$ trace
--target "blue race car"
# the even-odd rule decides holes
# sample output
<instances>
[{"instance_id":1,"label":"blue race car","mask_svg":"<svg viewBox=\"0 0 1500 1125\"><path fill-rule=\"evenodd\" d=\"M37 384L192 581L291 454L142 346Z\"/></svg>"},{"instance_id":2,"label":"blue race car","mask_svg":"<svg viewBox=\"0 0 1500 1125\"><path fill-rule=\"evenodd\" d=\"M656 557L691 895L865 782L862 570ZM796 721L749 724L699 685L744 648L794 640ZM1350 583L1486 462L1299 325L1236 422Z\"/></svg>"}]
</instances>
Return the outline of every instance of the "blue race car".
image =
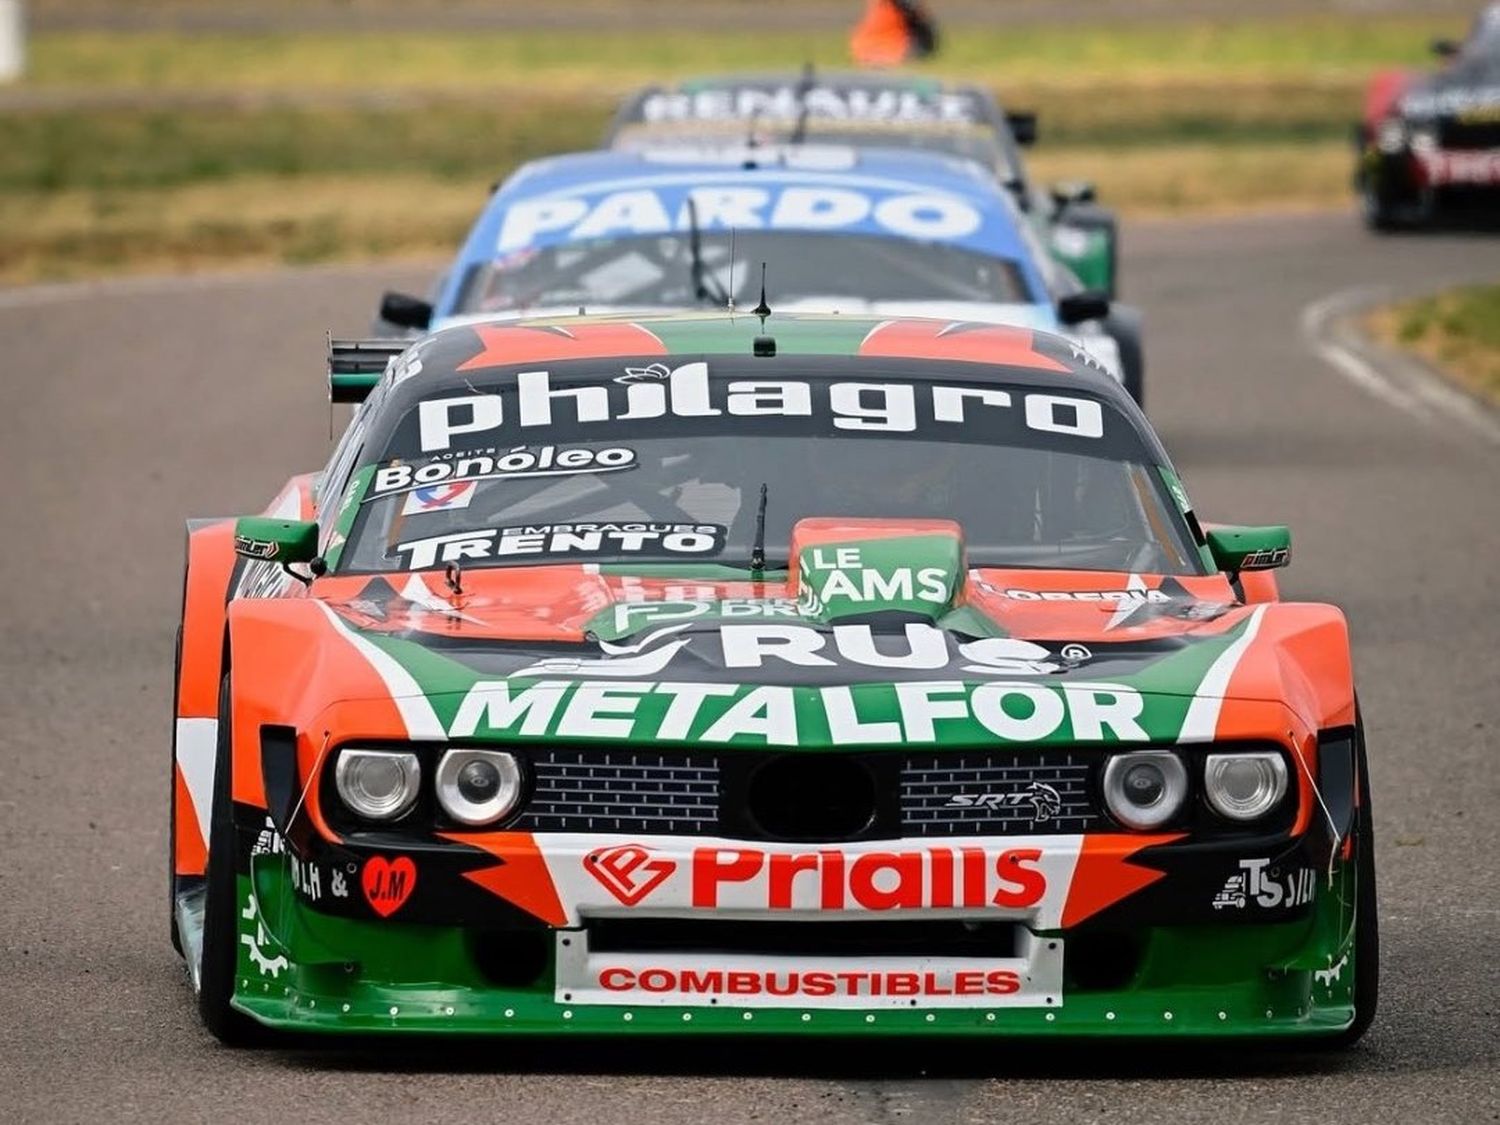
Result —
<instances>
[{"instance_id":1,"label":"blue race car","mask_svg":"<svg viewBox=\"0 0 1500 1125\"><path fill-rule=\"evenodd\" d=\"M523 166L497 189L431 300L387 293L376 329L384 334L420 332L465 322L574 313L636 313L695 307L753 307L760 301L763 263L766 297L777 311L813 311L884 317L923 316L1016 325L1066 334L1140 402L1143 375L1138 314L1083 286L1047 252L1009 193L972 161L932 153L841 146L791 145L596 152L552 157Z\"/></svg>"}]
</instances>

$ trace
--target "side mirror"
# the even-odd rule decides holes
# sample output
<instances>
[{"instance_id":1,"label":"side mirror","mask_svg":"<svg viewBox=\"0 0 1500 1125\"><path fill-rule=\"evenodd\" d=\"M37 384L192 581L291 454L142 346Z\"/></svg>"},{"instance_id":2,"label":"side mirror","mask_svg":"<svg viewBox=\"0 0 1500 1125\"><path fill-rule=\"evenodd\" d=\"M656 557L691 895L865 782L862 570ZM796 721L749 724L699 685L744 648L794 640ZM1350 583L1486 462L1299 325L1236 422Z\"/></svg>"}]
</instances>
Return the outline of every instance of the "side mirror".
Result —
<instances>
[{"instance_id":1,"label":"side mirror","mask_svg":"<svg viewBox=\"0 0 1500 1125\"><path fill-rule=\"evenodd\" d=\"M1432 53L1437 57L1447 59L1452 58L1460 53L1461 45L1458 41L1447 38L1439 38L1432 41L1430 48Z\"/></svg>"},{"instance_id":2,"label":"side mirror","mask_svg":"<svg viewBox=\"0 0 1500 1125\"><path fill-rule=\"evenodd\" d=\"M1038 132L1038 118L1035 112L1026 111L1024 112L1007 112L1005 116L1010 130L1017 145L1024 146L1030 146L1036 143Z\"/></svg>"},{"instance_id":3,"label":"side mirror","mask_svg":"<svg viewBox=\"0 0 1500 1125\"><path fill-rule=\"evenodd\" d=\"M235 522L234 547L236 554L249 559L275 562L284 565L295 563L310 563L316 558L318 549L318 524L314 521L287 520L268 517L241 517Z\"/></svg>"},{"instance_id":4,"label":"side mirror","mask_svg":"<svg viewBox=\"0 0 1500 1125\"><path fill-rule=\"evenodd\" d=\"M433 307L430 302L405 294L394 292L386 292L382 298L379 311L380 318L388 323L403 327L425 330L429 327L433 313Z\"/></svg>"},{"instance_id":5,"label":"side mirror","mask_svg":"<svg viewBox=\"0 0 1500 1125\"><path fill-rule=\"evenodd\" d=\"M1094 183L1087 181L1064 181L1052 185L1049 190L1053 202L1060 209L1074 204L1093 203L1096 199L1096 189Z\"/></svg>"},{"instance_id":6,"label":"side mirror","mask_svg":"<svg viewBox=\"0 0 1500 1125\"><path fill-rule=\"evenodd\" d=\"M1096 290L1086 290L1061 297L1057 305L1057 313L1059 321L1066 326L1076 325L1083 322L1103 318L1109 314L1112 302L1106 293Z\"/></svg>"},{"instance_id":7,"label":"side mirror","mask_svg":"<svg viewBox=\"0 0 1500 1125\"><path fill-rule=\"evenodd\" d=\"M1220 526L1206 530L1207 544L1215 564L1221 571L1232 572L1268 570L1288 566L1291 543L1290 531L1286 526L1272 525L1255 527Z\"/></svg>"}]
</instances>

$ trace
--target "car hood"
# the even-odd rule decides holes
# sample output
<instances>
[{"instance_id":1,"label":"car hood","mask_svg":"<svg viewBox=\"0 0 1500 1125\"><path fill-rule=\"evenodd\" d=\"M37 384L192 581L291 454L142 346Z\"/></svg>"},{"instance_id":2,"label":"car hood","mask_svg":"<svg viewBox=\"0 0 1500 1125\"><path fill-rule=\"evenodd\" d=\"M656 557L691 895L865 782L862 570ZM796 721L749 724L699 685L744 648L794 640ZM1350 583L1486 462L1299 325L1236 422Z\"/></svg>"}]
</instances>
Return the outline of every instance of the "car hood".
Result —
<instances>
[{"instance_id":1,"label":"car hood","mask_svg":"<svg viewBox=\"0 0 1500 1125\"><path fill-rule=\"evenodd\" d=\"M1500 59L1477 59L1457 64L1443 71L1420 78L1402 95L1399 104L1401 114L1414 121L1449 121L1461 124L1492 124L1500 121Z\"/></svg>"},{"instance_id":2,"label":"car hood","mask_svg":"<svg viewBox=\"0 0 1500 1125\"><path fill-rule=\"evenodd\" d=\"M1268 660L1250 660L1267 606L1240 605L1224 577L1063 570L970 568L957 527L944 521L804 521L794 534L791 569L754 581L715 568L551 566L465 572L455 593L439 573L325 578L312 590L334 628L377 668L393 695L421 693L434 708L435 728L457 737L602 737L632 741L823 745L941 742L1164 741L1213 736L1219 701L1232 694L1269 701L1285 699L1272 643Z\"/></svg>"}]
</instances>

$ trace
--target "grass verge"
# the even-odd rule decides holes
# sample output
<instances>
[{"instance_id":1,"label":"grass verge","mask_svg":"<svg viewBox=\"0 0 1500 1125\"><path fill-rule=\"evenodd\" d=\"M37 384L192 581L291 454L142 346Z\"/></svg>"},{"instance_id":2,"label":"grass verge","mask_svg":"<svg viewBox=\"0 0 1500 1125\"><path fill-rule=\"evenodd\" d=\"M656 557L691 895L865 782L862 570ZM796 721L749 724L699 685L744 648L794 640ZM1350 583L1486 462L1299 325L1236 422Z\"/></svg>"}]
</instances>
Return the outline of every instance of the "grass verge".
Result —
<instances>
[{"instance_id":1,"label":"grass verge","mask_svg":"<svg viewBox=\"0 0 1500 1125\"><path fill-rule=\"evenodd\" d=\"M258 174L167 185L0 191L0 282L56 281L127 272L183 271L253 263L283 263L451 253L482 206L488 181L482 177L444 176L408 169L375 175L321 174ZM1344 198L1347 157L1341 145L1228 146L1192 144L1146 148L1090 148L1040 153L1033 167L1043 179L1095 178L1102 196L1129 215L1172 215L1239 210L1246 206L1296 208L1335 205Z\"/></svg>"},{"instance_id":2,"label":"grass verge","mask_svg":"<svg viewBox=\"0 0 1500 1125\"><path fill-rule=\"evenodd\" d=\"M54 32L33 37L30 74L0 117L0 283L69 278L113 272L450 251L480 208L488 185L528 158L595 145L620 93L652 80L719 70L797 68L808 58L826 67L845 66L845 33L828 29L688 31L658 22L648 27L589 32L529 28L503 32L233 34ZM1129 215L1336 206L1345 201L1349 158L1345 141L1366 74L1376 67L1420 63L1429 38L1459 30L1454 19L1358 14L1112 24L1025 25L962 28L925 72L994 85L1008 104L1042 112L1042 142L1029 159L1038 179L1091 178L1104 201ZM72 94L103 100L86 108Z\"/></svg>"},{"instance_id":3,"label":"grass verge","mask_svg":"<svg viewBox=\"0 0 1500 1125\"><path fill-rule=\"evenodd\" d=\"M1408 350L1495 404L1500 404L1500 284L1463 287L1373 311L1366 325L1375 338L1392 347Z\"/></svg>"},{"instance_id":4,"label":"grass verge","mask_svg":"<svg viewBox=\"0 0 1500 1125\"><path fill-rule=\"evenodd\" d=\"M29 84L41 86L105 86L147 89L380 87L386 89L446 87L486 88L509 82L536 91L618 93L644 82L721 70L796 69L808 60L826 69L848 66L846 29L712 30L656 24L633 30L515 29L502 31L225 34L72 32L41 33L33 37ZM1147 23L969 26L946 37L942 55L921 69L957 78L1008 85L1040 81L1083 86L1177 81L1224 82L1360 77L1374 67L1423 64L1431 37L1461 33L1462 18L1372 14L1360 12Z\"/></svg>"}]
</instances>

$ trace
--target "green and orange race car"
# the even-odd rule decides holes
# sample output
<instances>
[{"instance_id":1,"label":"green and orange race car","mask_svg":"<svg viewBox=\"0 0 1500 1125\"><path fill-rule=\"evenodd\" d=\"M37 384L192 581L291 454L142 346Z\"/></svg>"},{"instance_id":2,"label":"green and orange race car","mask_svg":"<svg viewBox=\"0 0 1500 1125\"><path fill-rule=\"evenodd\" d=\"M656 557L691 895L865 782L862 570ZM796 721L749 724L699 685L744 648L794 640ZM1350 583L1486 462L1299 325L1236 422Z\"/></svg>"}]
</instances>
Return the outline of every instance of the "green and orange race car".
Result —
<instances>
[{"instance_id":1,"label":"green and orange race car","mask_svg":"<svg viewBox=\"0 0 1500 1125\"><path fill-rule=\"evenodd\" d=\"M1024 329L939 321L716 314L457 326L411 343L334 348L334 397L362 402L323 472L295 477L262 516L191 523L177 673L170 914L209 1030L235 1044L278 1030L379 1033L1288 1037L1350 1043L1370 1024L1377 998L1377 924L1368 780L1344 617L1332 606L1280 602L1272 571L1289 557L1286 528L1203 528L1161 445L1130 398L1069 341Z\"/></svg>"}]
</instances>

